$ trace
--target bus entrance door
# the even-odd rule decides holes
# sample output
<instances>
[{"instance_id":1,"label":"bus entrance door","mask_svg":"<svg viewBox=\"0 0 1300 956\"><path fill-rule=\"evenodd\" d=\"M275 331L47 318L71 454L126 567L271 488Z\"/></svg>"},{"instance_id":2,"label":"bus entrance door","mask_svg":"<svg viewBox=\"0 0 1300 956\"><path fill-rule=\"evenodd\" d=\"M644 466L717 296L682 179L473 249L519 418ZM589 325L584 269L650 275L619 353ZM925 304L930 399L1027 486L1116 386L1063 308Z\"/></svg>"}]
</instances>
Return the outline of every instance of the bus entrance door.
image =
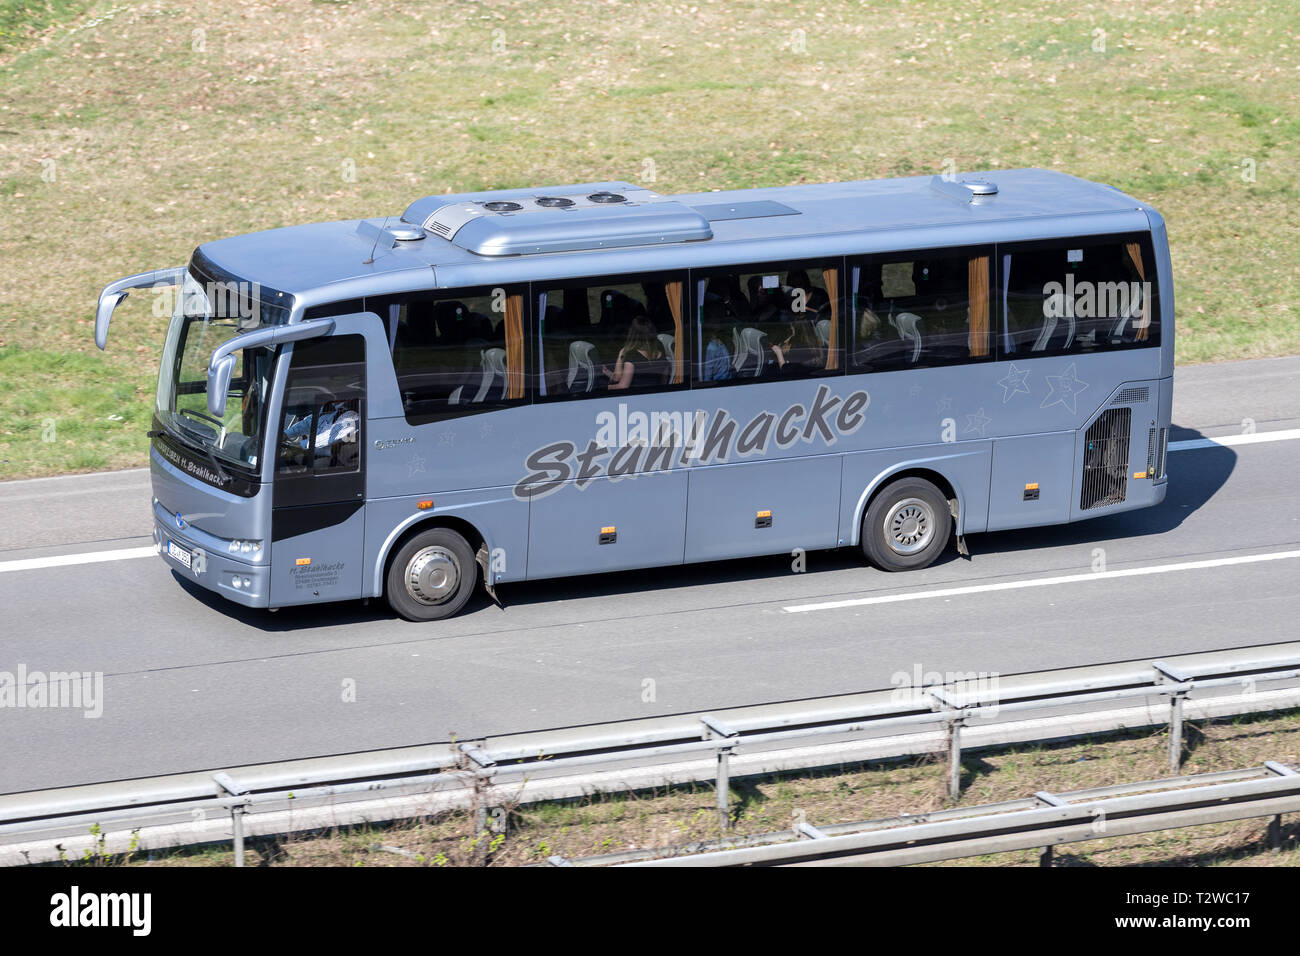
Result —
<instances>
[{"instance_id":1,"label":"bus entrance door","mask_svg":"<svg viewBox=\"0 0 1300 956\"><path fill-rule=\"evenodd\" d=\"M361 596L364 523L366 386L364 338L356 334L337 334L326 338L297 342L293 347L278 424L272 518L270 607L321 601L354 599Z\"/></svg>"}]
</instances>

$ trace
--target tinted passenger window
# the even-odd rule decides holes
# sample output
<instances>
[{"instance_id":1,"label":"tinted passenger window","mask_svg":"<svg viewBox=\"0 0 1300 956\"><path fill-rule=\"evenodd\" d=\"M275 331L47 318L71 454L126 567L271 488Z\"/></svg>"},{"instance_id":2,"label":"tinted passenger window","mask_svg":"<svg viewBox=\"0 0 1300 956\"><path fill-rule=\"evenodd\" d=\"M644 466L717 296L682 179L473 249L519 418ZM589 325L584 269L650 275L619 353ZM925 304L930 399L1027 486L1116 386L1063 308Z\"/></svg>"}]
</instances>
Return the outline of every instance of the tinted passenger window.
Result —
<instances>
[{"instance_id":1,"label":"tinted passenger window","mask_svg":"<svg viewBox=\"0 0 1300 956\"><path fill-rule=\"evenodd\" d=\"M990 258L984 250L945 250L851 260L851 286L853 318L851 368L858 371L877 371L936 366L983 360L989 358Z\"/></svg>"},{"instance_id":2,"label":"tinted passenger window","mask_svg":"<svg viewBox=\"0 0 1300 956\"><path fill-rule=\"evenodd\" d=\"M538 397L545 399L577 398L622 391L641 392L677 387L684 384L685 331L683 324L683 279L679 276L659 274L647 277L629 277L534 285L539 318L536 348L538 367Z\"/></svg>"},{"instance_id":3,"label":"tinted passenger window","mask_svg":"<svg viewBox=\"0 0 1300 956\"><path fill-rule=\"evenodd\" d=\"M779 263L705 272L696 282L696 305L698 329L694 379L697 385L733 383L782 377L805 377L835 372L842 368L840 274L838 262L818 263Z\"/></svg>"},{"instance_id":4,"label":"tinted passenger window","mask_svg":"<svg viewBox=\"0 0 1300 956\"><path fill-rule=\"evenodd\" d=\"M1003 355L1072 354L1096 350L1154 345L1159 343L1159 314L1149 240L1138 237L1126 240L1121 238L1060 240L1048 243L999 247L1002 326L998 351Z\"/></svg>"},{"instance_id":5,"label":"tinted passenger window","mask_svg":"<svg viewBox=\"0 0 1300 956\"><path fill-rule=\"evenodd\" d=\"M418 293L381 301L368 299L368 306L378 312L388 328L397 379L407 421L413 425L526 402L525 349L522 288L494 288L441 293Z\"/></svg>"},{"instance_id":6,"label":"tinted passenger window","mask_svg":"<svg viewBox=\"0 0 1300 956\"><path fill-rule=\"evenodd\" d=\"M311 475L354 472L360 468L361 438L365 391L364 340L358 335L342 335L322 339L299 342L294 347L286 388L278 437L277 472L283 475Z\"/></svg>"}]
</instances>

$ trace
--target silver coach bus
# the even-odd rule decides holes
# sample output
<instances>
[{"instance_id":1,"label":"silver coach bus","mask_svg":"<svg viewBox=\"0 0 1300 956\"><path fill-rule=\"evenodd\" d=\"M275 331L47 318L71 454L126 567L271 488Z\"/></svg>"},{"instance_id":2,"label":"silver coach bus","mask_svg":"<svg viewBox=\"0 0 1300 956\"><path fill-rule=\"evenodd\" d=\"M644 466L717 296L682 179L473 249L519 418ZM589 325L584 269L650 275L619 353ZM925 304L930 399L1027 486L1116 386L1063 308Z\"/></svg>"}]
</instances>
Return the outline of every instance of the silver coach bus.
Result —
<instances>
[{"instance_id":1,"label":"silver coach bus","mask_svg":"<svg viewBox=\"0 0 1300 956\"><path fill-rule=\"evenodd\" d=\"M382 596L407 620L439 619L460 611L481 579L491 595L506 582L852 545L883 571L924 567L972 533L1065 523L1162 502L1173 373L1173 293L1165 225L1156 210L1111 188L1047 170L1016 170L953 178L915 178L664 196L626 182L423 197L399 217L289 227L201 244L188 265L120 279L100 294L94 334L104 349L113 310L131 289L156 287L174 295L150 437L156 545L174 571L245 606L265 608Z\"/></svg>"}]
</instances>

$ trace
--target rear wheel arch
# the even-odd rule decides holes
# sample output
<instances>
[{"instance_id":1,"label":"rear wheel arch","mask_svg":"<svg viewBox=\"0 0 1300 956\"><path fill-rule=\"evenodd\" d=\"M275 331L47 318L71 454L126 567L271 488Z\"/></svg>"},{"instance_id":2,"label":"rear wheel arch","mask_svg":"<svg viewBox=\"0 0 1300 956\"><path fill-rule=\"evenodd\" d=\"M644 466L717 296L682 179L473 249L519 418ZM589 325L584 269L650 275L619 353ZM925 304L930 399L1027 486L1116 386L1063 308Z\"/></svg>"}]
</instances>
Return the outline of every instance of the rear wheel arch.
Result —
<instances>
[{"instance_id":1,"label":"rear wheel arch","mask_svg":"<svg viewBox=\"0 0 1300 956\"><path fill-rule=\"evenodd\" d=\"M917 473L909 473L905 470L889 475L869 497L859 523L859 543L864 556L877 568L887 571L900 571L928 567L944 553L954 533L958 500L951 484L926 468Z\"/></svg>"},{"instance_id":2,"label":"rear wheel arch","mask_svg":"<svg viewBox=\"0 0 1300 956\"><path fill-rule=\"evenodd\" d=\"M860 499L854 518L852 545L861 545L860 535L863 520L869 508L882 491L895 482L908 478L921 478L936 486L948 502L949 510L954 522L953 534L963 534L962 520L964 501L959 488L944 474L932 468L918 466L914 467L902 467L895 471L881 474L870 484Z\"/></svg>"}]
</instances>

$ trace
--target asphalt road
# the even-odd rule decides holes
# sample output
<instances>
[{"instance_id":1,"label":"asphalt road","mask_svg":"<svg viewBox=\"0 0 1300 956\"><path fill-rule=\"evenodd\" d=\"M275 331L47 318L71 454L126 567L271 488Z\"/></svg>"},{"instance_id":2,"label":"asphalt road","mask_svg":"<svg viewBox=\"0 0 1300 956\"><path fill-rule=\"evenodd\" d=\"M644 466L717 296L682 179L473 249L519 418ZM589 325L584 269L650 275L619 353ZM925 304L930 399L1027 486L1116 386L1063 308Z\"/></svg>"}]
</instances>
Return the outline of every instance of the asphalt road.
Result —
<instances>
[{"instance_id":1,"label":"asphalt road","mask_svg":"<svg viewBox=\"0 0 1300 956\"><path fill-rule=\"evenodd\" d=\"M613 720L871 690L930 672L1014 673L1294 640L1300 619L1300 437L1178 450L1169 457L1170 492L1161 507L1063 527L971 536L971 560L951 555L926 570L893 576L865 567L854 551L811 553L806 573L792 574L789 557L774 557L509 586L504 611L482 598L452 621L421 625L399 621L380 603L284 609L277 614L244 610L181 582L155 556L31 567L32 559L151 547L146 470L0 484L0 671L103 671L103 716L89 720L77 709L0 708L0 793ZM1251 429L1267 438L1300 428L1300 357L1187 368L1176 373L1173 441L1238 435ZM797 611L807 605L865 600L873 603ZM1057 576L1080 578L1044 586L1020 585ZM1099 548L1107 570L1141 574L1094 574Z\"/></svg>"}]
</instances>

